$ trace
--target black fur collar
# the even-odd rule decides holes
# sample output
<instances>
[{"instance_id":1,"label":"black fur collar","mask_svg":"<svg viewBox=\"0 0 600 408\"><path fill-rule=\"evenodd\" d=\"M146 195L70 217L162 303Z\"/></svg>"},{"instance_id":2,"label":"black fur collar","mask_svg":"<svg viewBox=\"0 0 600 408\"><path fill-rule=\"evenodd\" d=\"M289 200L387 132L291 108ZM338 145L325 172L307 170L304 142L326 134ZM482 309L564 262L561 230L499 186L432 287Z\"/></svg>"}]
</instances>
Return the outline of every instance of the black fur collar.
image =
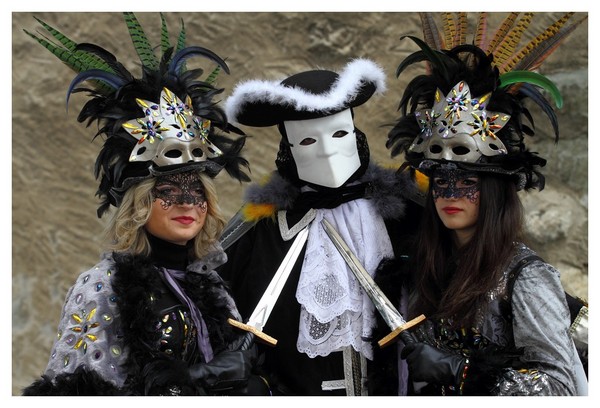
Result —
<instances>
[{"instance_id":1,"label":"black fur collar","mask_svg":"<svg viewBox=\"0 0 600 408\"><path fill-rule=\"evenodd\" d=\"M141 381L140 373L146 363L160 357L149 351L143 344L153 344L157 339L158 333L147 329L157 319L153 311L151 297L152 293L163 284L157 269L150 258L146 257L114 253L113 257L116 265L116 271L113 276L113 285L122 319L122 327L125 343L130 349L130 354L126 365L129 372L129 379L133 381ZM230 309L232 303L231 298L218 275L212 270L204 271L195 262L189 266L185 281L182 286L186 293L198 307L207 325L210 339L215 354L227 348L228 344L233 343L239 335L227 321L229 317L236 317ZM143 385L130 383L130 387L137 388Z\"/></svg>"}]
</instances>

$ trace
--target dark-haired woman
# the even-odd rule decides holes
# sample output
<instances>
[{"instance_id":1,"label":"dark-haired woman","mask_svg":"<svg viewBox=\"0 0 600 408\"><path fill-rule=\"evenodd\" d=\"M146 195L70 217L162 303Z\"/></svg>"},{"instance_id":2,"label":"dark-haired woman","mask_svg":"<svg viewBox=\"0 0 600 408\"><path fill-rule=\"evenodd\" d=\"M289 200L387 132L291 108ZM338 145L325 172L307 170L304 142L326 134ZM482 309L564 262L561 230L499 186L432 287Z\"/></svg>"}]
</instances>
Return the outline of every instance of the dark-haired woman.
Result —
<instances>
[{"instance_id":1,"label":"dark-haired woman","mask_svg":"<svg viewBox=\"0 0 600 408\"><path fill-rule=\"evenodd\" d=\"M408 369L408 394L428 395L579 395L587 393L586 376L570 333L571 317L559 272L523 244L521 233L523 212L517 191L544 188L544 177L539 170L547 161L525 148L524 135L533 135L532 126L526 125L531 117L523 101L529 97L547 113L558 137L558 123L550 105L537 86L544 85L556 97L557 91L548 79L529 70L539 66L540 61L523 54L514 55L511 66L501 62L513 57L502 45L491 51L478 35L476 45L459 43L457 34L451 44L436 44L412 38L421 49L408 57L398 72L415 62L426 61L429 69L427 74L416 76L407 86L400 104L404 114L389 134L388 144L393 154L404 153L407 164L429 177L429 187L421 224L403 276L403 284L410 287L408 318L421 314L429 317L425 323L413 330L414 340L406 342L400 353L401 361ZM478 33L489 28L482 12ZM544 44L532 44L531 48L541 55ZM429 25L424 31L434 34L427 39L439 38ZM432 18L423 18L424 25L430 24Z\"/></svg>"},{"instance_id":2,"label":"dark-haired woman","mask_svg":"<svg viewBox=\"0 0 600 408\"><path fill-rule=\"evenodd\" d=\"M414 298L409 310L429 316L428 321L414 332L419 341L405 346L401 356L407 360L410 378L414 383L413 394L524 395L573 395L585 393L584 377L581 364L569 332L571 321L559 273L555 268L535 256L535 252L521 242L522 208L515 184L506 177L451 168L438 168L432 174L431 183L414 257ZM517 277L511 275L523 264Z\"/></svg>"}]
</instances>

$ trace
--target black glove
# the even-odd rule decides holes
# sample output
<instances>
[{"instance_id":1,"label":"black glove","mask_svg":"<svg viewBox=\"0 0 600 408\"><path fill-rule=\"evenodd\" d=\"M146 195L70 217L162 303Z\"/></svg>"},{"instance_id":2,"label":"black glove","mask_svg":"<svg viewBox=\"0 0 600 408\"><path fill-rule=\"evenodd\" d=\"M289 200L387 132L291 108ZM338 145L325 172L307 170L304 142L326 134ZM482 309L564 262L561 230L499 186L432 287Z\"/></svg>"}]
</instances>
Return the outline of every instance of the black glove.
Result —
<instances>
[{"instance_id":1,"label":"black glove","mask_svg":"<svg viewBox=\"0 0 600 408\"><path fill-rule=\"evenodd\" d=\"M215 356L210 362L206 363L195 364L189 368L189 374L192 380L196 381L206 389L215 392L220 392L246 386L252 370L254 354L251 350L245 350L243 351L225 351Z\"/></svg>"},{"instance_id":2,"label":"black glove","mask_svg":"<svg viewBox=\"0 0 600 408\"><path fill-rule=\"evenodd\" d=\"M158 358L148 362L143 368L141 374L143 378L144 388L144 394L152 396L177 395L206 395L206 392L201 388L196 387L189 376L187 363L181 360L176 359Z\"/></svg>"},{"instance_id":3,"label":"black glove","mask_svg":"<svg viewBox=\"0 0 600 408\"><path fill-rule=\"evenodd\" d=\"M407 361L410 378L414 381L420 382L421 381L429 383L442 385L457 386L461 383L467 362L465 358L460 355L439 349L433 346L420 342L406 344L401 353L401 358Z\"/></svg>"},{"instance_id":4,"label":"black glove","mask_svg":"<svg viewBox=\"0 0 600 408\"><path fill-rule=\"evenodd\" d=\"M146 395L213 395L217 394L224 395L270 395L269 387L261 377L252 374L252 369L256 359L256 347L247 350L239 351L226 351L217 355L208 363L199 363L188 367L186 363L180 360L170 359L159 359L151 361L144 367L142 374L144 381Z\"/></svg>"},{"instance_id":5,"label":"black glove","mask_svg":"<svg viewBox=\"0 0 600 408\"><path fill-rule=\"evenodd\" d=\"M210 394L245 395L270 395L269 388L266 382L260 377L251 373L257 359L255 346L247 350L225 351L215 356L209 363L201 364L197 364L189 368L189 374L192 380L196 382L200 385Z\"/></svg>"}]
</instances>

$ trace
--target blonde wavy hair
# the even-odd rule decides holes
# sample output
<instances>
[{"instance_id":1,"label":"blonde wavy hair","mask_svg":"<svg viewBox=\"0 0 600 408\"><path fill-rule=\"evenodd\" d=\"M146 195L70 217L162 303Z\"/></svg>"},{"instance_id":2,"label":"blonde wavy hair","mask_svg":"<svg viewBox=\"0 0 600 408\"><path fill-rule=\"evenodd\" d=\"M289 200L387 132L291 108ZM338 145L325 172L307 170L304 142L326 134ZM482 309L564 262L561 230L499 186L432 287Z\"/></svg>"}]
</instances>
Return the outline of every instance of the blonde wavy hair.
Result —
<instances>
[{"instance_id":1,"label":"blonde wavy hair","mask_svg":"<svg viewBox=\"0 0 600 408\"><path fill-rule=\"evenodd\" d=\"M112 214L105 229L104 238L108 249L119 252L127 252L137 255L149 255L151 250L146 231L144 227L150 216L154 199L151 192L156 182L156 178L152 178L143 181L133 186L126 192L120 205ZM194 240L194 253L196 257L201 258L213 249L225 225L225 219L221 211L215 186L213 180L202 172L197 172L204 187L207 201L207 214L203 228Z\"/></svg>"}]
</instances>

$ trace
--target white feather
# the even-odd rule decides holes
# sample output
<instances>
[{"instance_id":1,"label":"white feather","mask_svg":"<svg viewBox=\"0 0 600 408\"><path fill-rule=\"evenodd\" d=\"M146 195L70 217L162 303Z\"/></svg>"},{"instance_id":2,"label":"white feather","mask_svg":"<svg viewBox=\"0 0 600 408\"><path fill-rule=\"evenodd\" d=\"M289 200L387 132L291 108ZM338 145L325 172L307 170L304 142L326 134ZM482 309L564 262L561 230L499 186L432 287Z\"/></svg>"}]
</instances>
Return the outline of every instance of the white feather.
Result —
<instances>
[{"instance_id":1,"label":"white feather","mask_svg":"<svg viewBox=\"0 0 600 408\"><path fill-rule=\"evenodd\" d=\"M323 94L314 94L299 88L286 87L280 84L281 80L276 81L258 80L251 80L240 82L234 89L231 95L224 103L224 109L229 121L235 124L239 124L237 119L244 104L255 102L267 102L274 105L290 106L299 111L325 111L338 110L344 107L346 102L355 96L364 82L374 82L376 89L375 94L382 94L386 91L385 74L381 67L371 60L365 59L355 59L346 65L344 69L339 73L339 77L328 92Z\"/></svg>"}]
</instances>

